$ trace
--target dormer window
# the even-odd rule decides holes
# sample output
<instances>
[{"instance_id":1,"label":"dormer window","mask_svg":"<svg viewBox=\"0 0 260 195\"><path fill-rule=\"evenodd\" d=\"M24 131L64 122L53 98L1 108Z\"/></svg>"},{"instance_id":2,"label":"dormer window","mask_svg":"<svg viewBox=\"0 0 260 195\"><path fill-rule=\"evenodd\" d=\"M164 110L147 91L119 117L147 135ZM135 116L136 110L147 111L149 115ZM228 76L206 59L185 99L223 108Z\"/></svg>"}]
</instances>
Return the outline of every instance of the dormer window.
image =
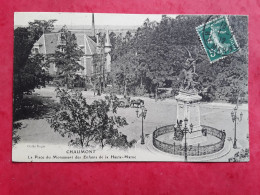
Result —
<instances>
[{"instance_id":1,"label":"dormer window","mask_svg":"<svg viewBox=\"0 0 260 195\"><path fill-rule=\"evenodd\" d=\"M33 47L32 49L32 53L35 54L39 54L39 50L42 45L38 42L36 42Z\"/></svg>"},{"instance_id":2,"label":"dormer window","mask_svg":"<svg viewBox=\"0 0 260 195\"><path fill-rule=\"evenodd\" d=\"M34 52L35 54L39 54L39 48L34 48Z\"/></svg>"},{"instance_id":3,"label":"dormer window","mask_svg":"<svg viewBox=\"0 0 260 195\"><path fill-rule=\"evenodd\" d=\"M63 47L60 47L59 51L60 49L60 52L64 53L65 51Z\"/></svg>"},{"instance_id":4,"label":"dormer window","mask_svg":"<svg viewBox=\"0 0 260 195\"><path fill-rule=\"evenodd\" d=\"M32 54L39 54L39 47L33 47L32 50Z\"/></svg>"}]
</instances>

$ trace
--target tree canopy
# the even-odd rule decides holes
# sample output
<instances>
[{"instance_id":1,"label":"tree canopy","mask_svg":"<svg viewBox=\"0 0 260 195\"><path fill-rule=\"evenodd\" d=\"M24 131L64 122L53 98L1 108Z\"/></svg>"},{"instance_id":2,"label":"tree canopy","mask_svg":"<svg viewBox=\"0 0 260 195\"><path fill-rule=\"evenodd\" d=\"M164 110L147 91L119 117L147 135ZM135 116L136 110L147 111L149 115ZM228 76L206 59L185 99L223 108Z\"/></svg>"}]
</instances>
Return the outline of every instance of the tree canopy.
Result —
<instances>
[{"instance_id":1,"label":"tree canopy","mask_svg":"<svg viewBox=\"0 0 260 195\"><path fill-rule=\"evenodd\" d=\"M227 16L232 29L236 29L234 35L240 45L240 50L237 52L211 64L201 43L196 31L196 27L206 22L210 18L207 15L197 16L182 15L172 18L163 15L160 22L153 22L148 19L144 21L143 25L136 30L135 34L127 33L123 38L121 34L115 38L113 34L112 55L112 68L114 79L118 88L123 88L125 84L124 80L128 79L127 86L129 92L134 93L136 86L143 85L147 92L154 93L157 97L157 90L161 87L172 87L175 94L177 93L179 85L178 76L185 65L186 60L190 57L189 52L194 59L199 59L196 65L196 71L197 75L194 79L196 83L196 87L199 91L205 101L219 100L223 101L234 102L234 98L240 93L244 98L244 101L247 101L247 89L248 43L247 26L248 24L247 17L241 16ZM211 20L218 16L210 16ZM125 70L127 70L127 74L124 74ZM130 79L128 75L133 75ZM133 82L138 85L132 85Z\"/></svg>"},{"instance_id":2,"label":"tree canopy","mask_svg":"<svg viewBox=\"0 0 260 195\"><path fill-rule=\"evenodd\" d=\"M114 102L108 97L104 100L96 100L90 104L89 102L88 104L86 98L83 97L81 92L70 93L68 90L56 88L58 98L59 97L61 106L60 110L50 119L51 126L54 130L58 132L63 136L67 136L72 139L68 144L84 147L88 147L90 143L97 143L103 148L107 144L114 146L126 147L130 146L125 138L125 142L120 142L124 136L118 132L118 128L127 125L126 119L124 117L118 116L116 114L118 103Z\"/></svg>"},{"instance_id":3,"label":"tree canopy","mask_svg":"<svg viewBox=\"0 0 260 195\"><path fill-rule=\"evenodd\" d=\"M14 114L14 121L15 119L15 113L19 110L21 106L21 102L23 98L23 94L32 90L37 87L44 86L46 81L48 80L48 76L45 71L46 64L44 62L44 56L40 54L32 54L31 50L32 50L34 43L43 35L43 31L48 32L53 30L53 23L57 20L51 20L47 21L41 20L35 20L34 22L30 22L28 27L19 27L14 30L14 63L13 70L14 74L13 83L13 90L14 108L13 106Z\"/></svg>"},{"instance_id":4,"label":"tree canopy","mask_svg":"<svg viewBox=\"0 0 260 195\"><path fill-rule=\"evenodd\" d=\"M66 26L63 26L61 30L60 31L60 40L54 54L49 55L48 62L49 63L54 63L55 65L58 69L60 75L65 75L63 76L71 75L75 74L78 71L84 69L80 62L81 58L83 57L84 53L81 48L78 47L77 42L76 36L72 32L68 30Z\"/></svg>"},{"instance_id":5,"label":"tree canopy","mask_svg":"<svg viewBox=\"0 0 260 195\"><path fill-rule=\"evenodd\" d=\"M42 36L43 32L51 32L54 27L53 23L57 20L51 20L47 21L43 20L35 20L34 22L30 22L28 27L19 27L14 30L14 49L13 82L13 138L13 144L15 144L21 139L17 134L17 130L21 128L22 124L19 122L15 122L18 120L24 115L24 108L23 95L35 89L36 87L45 86L45 82L49 79L45 71L46 65L44 62L44 56L40 54L32 54L31 51L33 47L35 42Z\"/></svg>"}]
</instances>

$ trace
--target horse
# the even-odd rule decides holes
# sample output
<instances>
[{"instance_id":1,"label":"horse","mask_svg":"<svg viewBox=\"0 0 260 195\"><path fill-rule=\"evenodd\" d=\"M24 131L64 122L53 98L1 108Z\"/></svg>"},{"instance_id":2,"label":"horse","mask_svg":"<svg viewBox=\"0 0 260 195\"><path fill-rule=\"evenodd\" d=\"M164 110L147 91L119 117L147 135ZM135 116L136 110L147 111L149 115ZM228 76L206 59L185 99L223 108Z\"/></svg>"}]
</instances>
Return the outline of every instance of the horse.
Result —
<instances>
[{"instance_id":1,"label":"horse","mask_svg":"<svg viewBox=\"0 0 260 195\"><path fill-rule=\"evenodd\" d=\"M137 100L131 100L131 104L130 102L131 107L138 107L142 105L144 105L144 100L140 99L135 99Z\"/></svg>"}]
</instances>

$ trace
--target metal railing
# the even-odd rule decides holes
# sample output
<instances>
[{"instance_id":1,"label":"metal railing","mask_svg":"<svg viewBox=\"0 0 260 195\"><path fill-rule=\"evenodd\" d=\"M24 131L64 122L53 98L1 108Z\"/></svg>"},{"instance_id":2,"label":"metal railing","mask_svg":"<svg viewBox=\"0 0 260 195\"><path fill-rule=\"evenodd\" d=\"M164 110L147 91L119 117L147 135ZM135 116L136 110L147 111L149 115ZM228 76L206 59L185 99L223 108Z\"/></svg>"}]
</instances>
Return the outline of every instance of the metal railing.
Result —
<instances>
[{"instance_id":1,"label":"metal railing","mask_svg":"<svg viewBox=\"0 0 260 195\"><path fill-rule=\"evenodd\" d=\"M187 155L190 156L198 156L210 154L220 151L224 146L226 135L225 131L223 130L219 130L215 128L207 126L201 125L203 130L203 131L207 131L207 133L220 139L217 143L206 145L201 146L200 144L194 145L188 145L187 148ZM168 143L166 143L157 139L160 136L167 133L174 132L174 125L166 125L168 126L161 127L157 129L153 132L153 145L158 149L164 152L176 155L184 155L185 151L185 147L181 144L176 144L174 141L172 144Z\"/></svg>"}]
</instances>

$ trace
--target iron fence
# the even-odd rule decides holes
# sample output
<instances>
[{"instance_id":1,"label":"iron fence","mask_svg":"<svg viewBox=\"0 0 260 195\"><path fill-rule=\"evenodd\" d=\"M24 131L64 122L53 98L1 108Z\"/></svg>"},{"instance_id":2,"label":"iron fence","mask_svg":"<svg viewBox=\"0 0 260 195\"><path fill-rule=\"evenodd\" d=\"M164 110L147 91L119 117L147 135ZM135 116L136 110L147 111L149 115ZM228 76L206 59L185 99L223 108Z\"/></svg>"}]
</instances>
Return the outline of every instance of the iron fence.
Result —
<instances>
[{"instance_id":1,"label":"iron fence","mask_svg":"<svg viewBox=\"0 0 260 195\"><path fill-rule=\"evenodd\" d=\"M188 145L187 148L187 155L190 156L198 156L210 154L220 151L224 146L226 135L225 131L223 130L219 130L215 128L207 126L202 125L201 124L203 131L207 131L207 133L220 139L217 143L206 145L201 146L200 144L194 145ZM161 141L157 139L160 136L167 133L174 132L174 125L169 125L167 126L161 127L157 129L153 132L153 145L158 149L165 152L176 155L184 155L185 151L185 146L181 144L176 144L174 141L172 144Z\"/></svg>"}]
</instances>

